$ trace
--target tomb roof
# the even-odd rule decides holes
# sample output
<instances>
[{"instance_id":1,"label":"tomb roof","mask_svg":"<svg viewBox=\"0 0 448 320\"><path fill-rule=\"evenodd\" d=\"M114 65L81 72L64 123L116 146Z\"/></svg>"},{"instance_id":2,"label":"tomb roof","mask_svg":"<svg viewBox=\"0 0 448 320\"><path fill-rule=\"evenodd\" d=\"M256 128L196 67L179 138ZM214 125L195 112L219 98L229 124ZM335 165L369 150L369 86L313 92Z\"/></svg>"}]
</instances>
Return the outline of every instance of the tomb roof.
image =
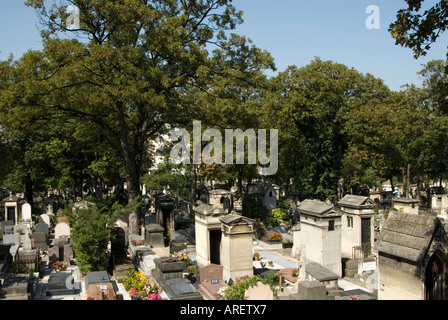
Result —
<instances>
[{"instance_id":1,"label":"tomb roof","mask_svg":"<svg viewBox=\"0 0 448 320\"><path fill-rule=\"evenodd\" d=\"M375 206L375 204L370 198L366 196L352 195L345 195L338 203L338 205L344 207L348 207L357 208L363 206Z\"/></svg>"},{"instance_id":2,"label":"tomb roof","mask_svg":"<svg viewBox=\"0 0 448 320\"><path fill-rule=\"evenodd\" d=\"M417 262L422 260L432 240L436 229L443 230L440 220L437 217L404 213L396 211L391 211L383 226L378 240L377 247L377 251L408 260L413 262Z\"/></svg>"},{"instance_id":3,"label":"tomb roof","mask_svg":"<svg viewBox=\"0 0 448 320\"><path fill-rule=\"evenodd\" d=\"M319 200L312 200L308 199L301 202L297 209L301 214L305 214L322 217L326 216L331 217L341 216L343 212L340 209L336 208L332 205L326 203Z\"/></svg>"}]
</instances>

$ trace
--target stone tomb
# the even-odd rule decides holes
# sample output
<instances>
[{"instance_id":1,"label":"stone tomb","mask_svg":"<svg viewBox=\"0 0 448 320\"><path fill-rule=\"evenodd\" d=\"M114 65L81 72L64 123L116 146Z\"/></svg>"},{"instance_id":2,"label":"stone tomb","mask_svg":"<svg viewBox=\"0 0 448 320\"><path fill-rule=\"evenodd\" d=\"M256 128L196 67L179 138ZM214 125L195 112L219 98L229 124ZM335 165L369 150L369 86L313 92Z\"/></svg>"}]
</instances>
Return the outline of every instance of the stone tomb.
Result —
<instances>
[{"instance_id":1,"label":"stone tomb","mask_svg":"<svg viewBox=\"0 0 448 320\"><path fill-rule=\"evenodd\" d=\"M222 235L220 255L220 263L223 267L223 279L230 284L238 278L248 276L253 276L253 228L255 221L246 217L231 214L220 219Z\"/></svg>"},{"instance_id":2,"label":"stone tomb","mask_svg":"<svg viewBox=\"0 0 448 320\"><path fill-rule=\"evenodd\" d=\"M165 281L165 282L162 286L165 292L170 300L203 300L203 298L196 288L192 285L190 281L184 278L172 278L174 279L169 279Z\"/></svg>"},{"instance_id":3,"label":"stone tomb","mask_svg":"<svg viewBox=\"0 0 448 320\"><path fill-rule=\"evenodd\" d=\"M47 285L47 296L73 295L76 294L73 275L72 276L71 272L51 272Z\"/></svg>"},{"instance_id":4,"label":"stone tomb","mask_svg":"<svg viewBox=\"0 0 448 320\"><path fill-rule=\"evenodd\" d=\"M154 259L155 269L153 275L155 279L159 284L163 284L168 280L178 278L182 278L183 276L182 271L183 273L184 266L183 262L173 258L163 257Z\"/></svg>"},{"instance_id":5,"label":"stone tomb","mask_svg":"<svg viewBox=\"0 0 448 320\"><path fill-rule=\"evenodd\" d=\"M151 246L155 248L164 247L164 228L158 224L150 224L145 227L145 240L146 244Z\"/></svg>"},{"instance_id":6,"label":"stone tomb","mask_svg":"<svg viewBox=\"0 0 448 320\"><path fill-rule=\"evenodd\" d=\"M95 300L105 300L106 298L109 300L115 300L116 298L115 290L114 289L108 273L105 271L95 271L93 272L87 272L87 273L84 279L85 281L85 287L87 292L87 296L95 298Z\"/></svg>"},{"instance_id":7,"label":"stone tomb","mask_svg":"<svg viewBox=\"0 0 448 320\"><path fill-rule=\"evenodd\" d=\"M0 287L0 300L28 300L32 299L32 285L29 280L29 276L21 274L19 275L12 275L7 277L3 282Z\"/></svg>"},{"instance_id":8,"label":"stone tomb","mask_svg":"<svg viewBox=\"0 0 448 320\"><path fill-rule=\"evenodd\" d=\"M224 282L223 277L223 266L212 264L201 268L199 271L201 279L201 282L198 287L199 293L203 296L204 300L220 300L219 290L222 288L227 288L228 284Z\"/></svg>"}]
</instances>

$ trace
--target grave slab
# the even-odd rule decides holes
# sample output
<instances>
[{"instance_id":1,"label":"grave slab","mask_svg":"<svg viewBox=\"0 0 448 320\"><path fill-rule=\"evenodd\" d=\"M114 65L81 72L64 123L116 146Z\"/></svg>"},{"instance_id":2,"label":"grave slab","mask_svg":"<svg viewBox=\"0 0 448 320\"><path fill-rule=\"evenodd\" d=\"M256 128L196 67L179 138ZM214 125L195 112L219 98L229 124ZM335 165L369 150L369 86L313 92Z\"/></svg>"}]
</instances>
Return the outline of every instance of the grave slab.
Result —
<instances>
[{"instance_id":1,"label":"grave slab","mask_svg":"<svg viewBox=\"0 0 448 320\"><path fill-rule=\"evenodd\" d=\"M169 279L162 285L165 292L170 300L203 300L203 297L191 283L189 280L182 278L177 278L173 279Z\"/></svg>"}]
</instances>

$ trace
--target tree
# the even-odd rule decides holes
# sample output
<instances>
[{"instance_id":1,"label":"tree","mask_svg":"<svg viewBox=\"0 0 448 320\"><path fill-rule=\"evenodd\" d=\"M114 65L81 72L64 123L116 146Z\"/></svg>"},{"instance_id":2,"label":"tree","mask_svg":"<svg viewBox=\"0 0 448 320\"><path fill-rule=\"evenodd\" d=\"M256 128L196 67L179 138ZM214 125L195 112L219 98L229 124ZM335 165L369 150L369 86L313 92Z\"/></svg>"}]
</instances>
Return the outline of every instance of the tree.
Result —
<instances>
[{"instance_id":1,"label":"tree","mask_svg":"<svg viewBox=\"0 0 448 320\"><path fill-rule=\"evenodd\" d=\"M143 162L147 151L146 142L164 130L165 124L185 123L191 112L187 103L187 93L190 88L206 85L203 79L210 64L206 45L217 44L225 38L225 31L233 28L242 21L240 12L236 11L229 0L174 1L170 0L157 1L139 0L120 1L90 0L69 0L65 3L79 8L80 28L68 28L65 21L69 16L66 5L55 4L47 8L43 0L28 0L26 4L39 10L46 27L43 31L43 50L37 54L33 67L39 81L25 80L15 92L22 105L43 110L50 114L57 112L76 119L93 123L102 131L111 147L119 151L119 157L125 168L129 203L139 196ZM130 233L139 233L141 220L137 210L129 215ZM79 38L69 39L73 34Z\"/></svg>"},{"instance_id":2,"label":"tree","mask_svg":"<svg viewBox=\"0 0 448 320\"><path fill-rule=\"evenodd\" d=\"M140 205L138 198L126 207L121 206L113 196L102 201L96 201L95 206L90 206L80 207L72 206L62 211L60 216L67 216L71 226L71 236L76 254L76 259L82 273L92 271L101 271L106 270L109 261L108 246L115 223L119 218L130 212Z\"/></svg>"},{"instance_id":3,"label":"tree","mask_svg":"<svg viewBox=\"0 0 448 320\"><path fill-rule=\"evenodd\" d=\"M399 10L397 16L397 20L389 26L389 31L394 39L396 40L396 44L412 49L416 59L427 54L427 52L440 36L446 29L448 25L448 1L442 0L427 9L422 13L425 0L405 0L409 7Z\"/></svg>"},{"instance_id":4,"label":"tree","mask_svg":"<svg viewBox=\"0 0 448 320\"><path fill-rule=\"evenodd\" d=\"M276 177L282 179L276 183L288 183L292 178L294 190L301 193L301 198L317 198L324 201L335 198L339 180L341 176L342 160L348 147L349 140L343 131L352 111L373 97L380 99L389 91L380 80L368 75L364 75L341 64L316 58L307 66L300 68L292 66L272 80L263 108L264 114L264 124L268 127L280 129L279 163L280 169Z\"/></svg>"}]
</instances>

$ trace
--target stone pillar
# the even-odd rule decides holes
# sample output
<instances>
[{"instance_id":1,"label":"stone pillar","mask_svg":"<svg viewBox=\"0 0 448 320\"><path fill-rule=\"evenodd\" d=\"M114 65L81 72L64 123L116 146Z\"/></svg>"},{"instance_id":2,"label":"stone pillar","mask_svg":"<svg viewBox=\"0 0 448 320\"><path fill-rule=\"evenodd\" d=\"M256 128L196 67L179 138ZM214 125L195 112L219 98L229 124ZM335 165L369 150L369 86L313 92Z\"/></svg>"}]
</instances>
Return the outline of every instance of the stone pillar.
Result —
<instances>
[{"instance_id":1,"label":"stone pillar","mask_svg":"<svg viewBox=\"0 0 448 320\"><path fill-rule=\"evenodd\" d=\"M234 282L238 278L246 276L253 276L253 263L252 259L253 255L253 232L254 220L241 216L231 214L220 219L222 224L221 228L222 234L220 260L223 267L223 280L230 284Z\"/></svg>"}]
</instances>

